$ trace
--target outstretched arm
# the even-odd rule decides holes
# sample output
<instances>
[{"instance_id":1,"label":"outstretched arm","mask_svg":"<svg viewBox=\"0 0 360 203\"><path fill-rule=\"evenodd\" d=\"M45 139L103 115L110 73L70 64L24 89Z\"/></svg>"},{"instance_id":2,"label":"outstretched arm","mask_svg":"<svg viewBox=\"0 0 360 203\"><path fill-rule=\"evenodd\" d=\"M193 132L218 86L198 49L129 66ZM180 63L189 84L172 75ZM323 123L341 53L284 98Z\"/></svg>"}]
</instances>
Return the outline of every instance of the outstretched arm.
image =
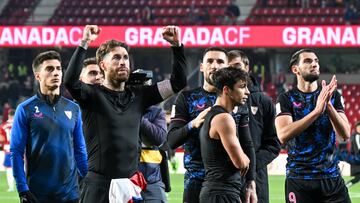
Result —
<instances>
[{"instance_id":1,"label":"outstretched arm","mask_svg":"<svg viewBox=\"0 0 360 203\"><path fill-rule=\"evenodd\" d=\"M170 80L165 80L157 83L158 89L161 96L164 99L181 90L185 87L187 83L186 78L186 70L187 64L186 59L184 53L184 49L179 40L179 27L175 26L165 26L162 33L164 39L170 43L173 54L174 60Z\"/></svg>"},{"instance_id":2,"label":"outstretched arm","mask_svg":"<svg viewBox=\"0 0 360 203\"><path fill-rule=\"evenodd\" d=\"M194 130L198 130L202 125L204 121L205 116L210 109L209 107L201 112L195 119L191 120L189 113L188 107L184 93L180 93L177 98L174 105L173 104L172 116L169 128L168 135L168 143L171 148L175 149L185 143L188 138L190 133Z\"/></svg>"},{"instance_id":3,"label":"outstretched arm","mask_svg":"<svg viewBox=\"0 0 360 203\"><path fill-rule=\"evenodd\" d=\"M172 107L171 117L171 121L169 126L168 133L167 137L168 143L171 149L175 149L185 143L188 138L190 131L188 124L190 121L188 110L187 111L188 107L186 101L185 96L182 92L180 93L179 93L176 99L175 103Z\"/></svg>"}]
</instances>

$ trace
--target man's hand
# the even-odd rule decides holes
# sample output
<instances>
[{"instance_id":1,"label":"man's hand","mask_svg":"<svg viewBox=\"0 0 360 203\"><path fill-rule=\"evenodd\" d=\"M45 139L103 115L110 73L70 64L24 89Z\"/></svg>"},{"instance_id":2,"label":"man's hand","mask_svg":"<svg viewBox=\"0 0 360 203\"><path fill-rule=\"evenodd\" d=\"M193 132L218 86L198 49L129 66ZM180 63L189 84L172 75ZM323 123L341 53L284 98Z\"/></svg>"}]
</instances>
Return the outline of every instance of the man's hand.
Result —
<instances>
[{"instance_id":1,"label":"man's hand","mask_svg":"<svg viewBox=\"0 0 360 203\"><path fill-rule=\"evenodd\" d=\"M249 181L247 184L245 196L245 202L248 203L257 203L258 201L258 200L256 192L256 185L255 181Z\"/></svg>"},{"instance_id":2,"label":"man's hand","mask_svg":"<svg viewBox=\"0 0 360 203\"><path fill-rule=\"evenodd\" d=\"M22 191L24 192L20 192L19 195L20 199L20 203L37 203L38 201L34 195L29 191Z\"/></svg>"},{"instance_id":3,"label":"man's hand","mask_svg":"<svg viewBox=\"0 0 360 203\"><path fill-rule=\"evenodd\" d=\"M208 108L202 111L195 119L191 121L191 128L200 128L204 121L204 119L206 115L209 111L211 108L212 107L208 107Z\"/></svg>"},{"instance_id":4,"label":"man's hand","mask_svg":"<svg viewBox=\"0 0 360 203\"><path fill-rule=\"evenodd\" d=\"M331 92L330 99L333 93L337 88L337 80L335 75L333 75L332 79L329 84L328 83L330 94Z\"/></svg>"},{"instance_id":5,"label":"man's hand","mask_svg":"<svg viewBox=\"0 0 360 203\"><path fill-rule=\"evenodd\" d=\"M178 47L181 45L179 41L179 27L175 26L165 26L167 27L163 27L162 34L163 38L173 46Z\"/></svg>"},{"instance_id":6,"label":"man's hand","mask_svg":"<svg viewBox=\"0 0 360 203\"><path fill-rule=\"evenodd\" d=\"M323 113L325 111L326 105L329 101L330 92L329 89L330 88L328 84L327 86L326 83L323 79L322 82L322 89L317 99L316 105L315 109L319 115Z\"/></svg>"},{"instance_id":7,"label":"man's hand","mask_svg":"<svg viewBox=\"0 0 360 203\"><path fill-rule=\"evenodd\" d=\"M327 105L332 105L331 102L331 98L334 92L336 91L337 87L337 80L335 74L332 78L331 82L328 84L329 88L329 93L330 91L329 98Z\"/></svg>"},{"instance_id":8,"label":"man's hand","mask_svg":"<svg viewBox=\"0 0 360 203\"><path fill-rule=\"evenodd\" d=\"M96 40L100 33L101 29L96 25L86 25L83 31L83 34L82 41L87 41L85 42L89 43L93 41Z\"/></svg>"}]
</instances>

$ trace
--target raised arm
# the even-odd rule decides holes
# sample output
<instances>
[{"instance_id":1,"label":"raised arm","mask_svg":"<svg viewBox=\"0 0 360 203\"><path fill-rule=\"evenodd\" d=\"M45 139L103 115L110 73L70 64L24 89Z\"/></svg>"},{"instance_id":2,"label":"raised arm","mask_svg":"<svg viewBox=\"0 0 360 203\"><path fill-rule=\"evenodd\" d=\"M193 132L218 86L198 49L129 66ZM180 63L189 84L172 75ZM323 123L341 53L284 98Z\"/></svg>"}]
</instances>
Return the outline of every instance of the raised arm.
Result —
<instances>
[{"instance_id":1,"label":"raised arm","mask_svg":"<svg viewBox=\"0 0 360 203\"><path fill-rule=\"evenodd\" d=\"M179 42L179 27L175 26L164 26L162 34L163 38L171 44L171 48L173 52L174 62L173 61L172 71L171 75L170 80L165 80L157 83L158 89L160 94L163 99L165 99L177 92L181 91L185 87L187 83L186 76L186 71L187 63L185 58L183 45Z\"/></svg>"},{"instance_id":2,"label":"raised arm","mask_svg":"<svg viewBox=\"0 0 360 203\"><path fill-rule=\"evenodd\" d=\"M88 47L89 43L93 41L98 37L100 30L97 25L86 25L83 31L83 36L80 44L77 48L73 54L71 58L64 76L64 82L65 86L69 91L75 99L79 100L81 95L81 83L82 83L79 79L83 66L83 62L86 56L86 51Z\"/></svg>"}]
</instances>

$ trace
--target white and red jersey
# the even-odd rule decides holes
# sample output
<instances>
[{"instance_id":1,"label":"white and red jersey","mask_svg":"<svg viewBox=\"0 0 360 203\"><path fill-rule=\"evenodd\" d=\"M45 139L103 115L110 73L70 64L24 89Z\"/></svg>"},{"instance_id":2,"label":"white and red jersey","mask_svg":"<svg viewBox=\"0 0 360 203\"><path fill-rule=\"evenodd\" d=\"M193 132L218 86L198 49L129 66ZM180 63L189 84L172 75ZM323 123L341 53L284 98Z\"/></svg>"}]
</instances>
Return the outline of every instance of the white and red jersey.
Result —
<instances>
[{"instance_id":1,"label":"white and red jersey","mask_svg":"<svg viewBox=\"0 0 360 203\"><path fill-rule=\"evenodd\" d=\"M0 136L1 136L0 140L2 140L3 146L5 153L10 153L10 142L11 130L13 122L13 120L7 120L7 121L0 125Z\"/></svg>"}]
</instances>

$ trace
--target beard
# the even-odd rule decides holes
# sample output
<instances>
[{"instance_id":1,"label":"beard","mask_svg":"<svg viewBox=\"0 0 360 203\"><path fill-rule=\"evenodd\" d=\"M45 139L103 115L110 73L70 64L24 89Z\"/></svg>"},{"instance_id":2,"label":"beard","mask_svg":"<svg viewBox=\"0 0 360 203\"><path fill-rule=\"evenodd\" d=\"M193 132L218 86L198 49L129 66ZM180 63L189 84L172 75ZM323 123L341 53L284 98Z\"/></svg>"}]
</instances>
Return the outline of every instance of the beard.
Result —
<instances>
[{"instance_id":1,"label":"beard","mask_svg":"<svg viewBox=\"0 0 360 203\"><path fill-rule=\"evenodd\" d=\"M125 82L128 80L129 76L129 71L126 71L126 73L123 73L119 74L116 70L112 70L111 72L110 70L109 77L110 81L113 81L118 83Z\"/></svg>"},{"instance_id":2,"label":"beard","mask_svg":"<svg viewBox=\"0 0 360 203\"><path fill-rule=\"evenodd\" d=\"M309 74L301 73L301 75L305 81L312 83L313 82L319 79L319 74Z\"/></svg>"},{"instance_id":3,"label":"beard","mask_svg":"<svg viewBox=\"0 0 360 203\"><path fill-rule=\"evenodd\" d=\"M213 86L215 86L215 83L213 78L213 74L209 74L209 76L207 77L205 77L205 81L209 84Z\"/></svg>"}]
</instances>

